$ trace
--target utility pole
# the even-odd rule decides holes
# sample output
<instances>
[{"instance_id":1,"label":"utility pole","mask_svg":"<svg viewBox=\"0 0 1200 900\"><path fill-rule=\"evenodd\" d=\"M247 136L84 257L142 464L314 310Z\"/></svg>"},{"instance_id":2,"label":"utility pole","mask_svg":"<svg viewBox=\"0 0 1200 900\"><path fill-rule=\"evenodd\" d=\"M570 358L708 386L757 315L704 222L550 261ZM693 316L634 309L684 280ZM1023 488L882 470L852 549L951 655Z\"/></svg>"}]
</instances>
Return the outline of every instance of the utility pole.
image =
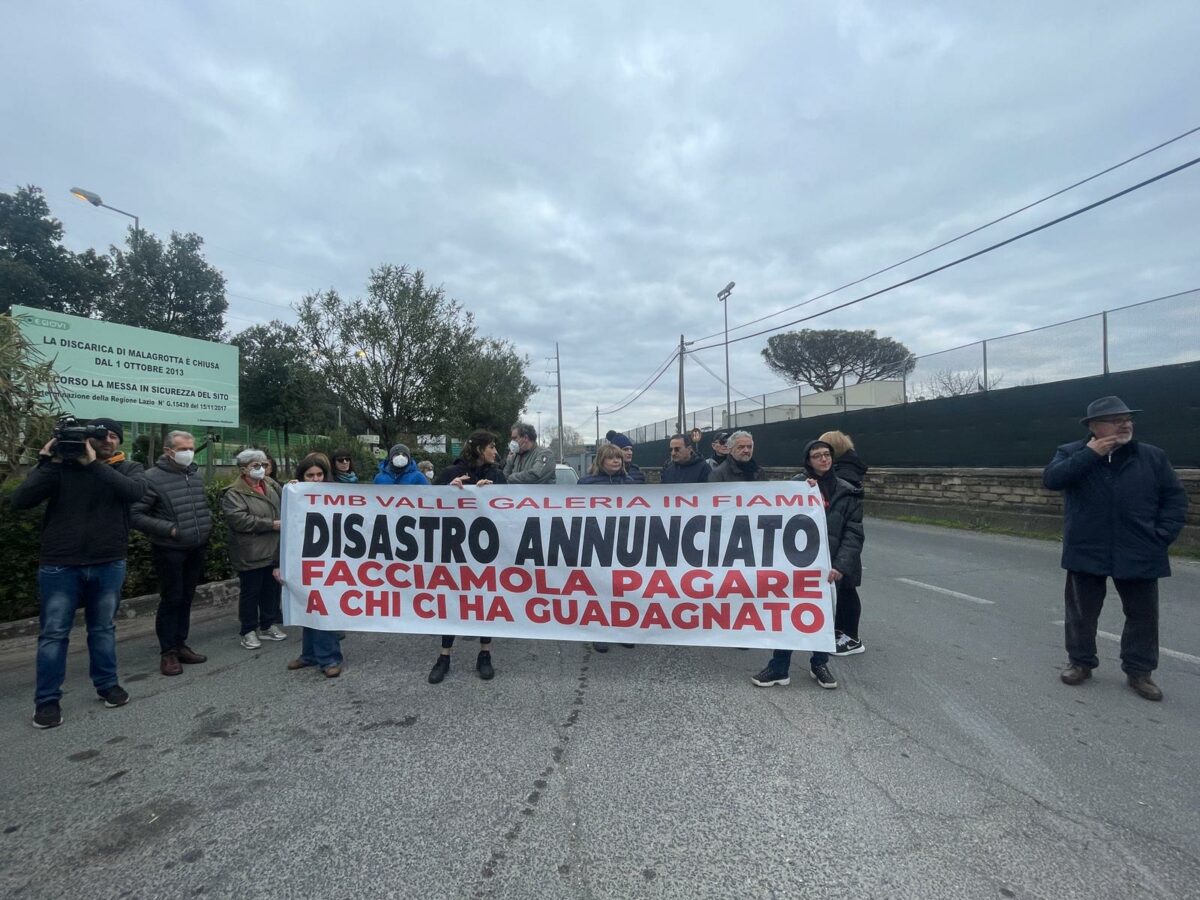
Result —
<instances>
[{"instance_id":1,"label":"utility pole","mask_svg":"<svg viewBox=\"0 0 1200 900\"><path fill-rule=\"evenodd\" d=\"M563 421L562 391L561 376L561 364L558 341L555 345L556 353L555 359L556 367L557 407L559 426L559 439L558 462L563 464L564 460L564 447L565 437Z\"/></svg>"},{"instance_id":2,"label":"utility pole","mask_svg":"<svg viewBox=\"0 0 1200 900\"><path fill-rule=\"evenodd\" d=\"M732 281L718 293L717 298L722 303L724 310L724 320L725 324L724 331L725 366L726 400L726 417L725 428L735 427L731 402L729 358L728 311L728 299L736 283Z\"/></svg>"},{"instance_id":3,"label":"utility pole","mask_svg":"<svg viewBox=\"0 0 1200 900\"><path fill-rule=\"evenodd\" d=\"M600 415L599 406L597 405L595 409L596 440L597 452L600 445Z\"/></svg>"},{"instance_id":4,"label":"utility pole","mask_svg":"<svg viewBox=\"0 0 1200 900\"><path fill-rule=\"evenodd\" d=\"M685 403L684 371L685 355L685 350L684 335L681 334L680 339L679 352L678 401L678 409L676 433L682 434L685 430L685 420L686 416Z\"/></svg>"}]
</instances>

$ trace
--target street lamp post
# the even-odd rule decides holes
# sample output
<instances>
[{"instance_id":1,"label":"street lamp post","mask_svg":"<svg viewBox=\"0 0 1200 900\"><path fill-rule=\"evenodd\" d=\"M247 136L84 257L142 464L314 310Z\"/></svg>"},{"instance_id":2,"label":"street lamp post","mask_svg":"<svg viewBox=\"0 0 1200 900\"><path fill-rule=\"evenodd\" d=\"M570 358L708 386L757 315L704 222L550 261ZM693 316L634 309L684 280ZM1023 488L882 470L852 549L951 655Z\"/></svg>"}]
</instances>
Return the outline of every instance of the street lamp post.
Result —
<instances>
[{"instance_id":1,"label":"street lamp post","mask_svg":"<svg viewBox=\"0 0 1200 900\"><path fill-rule=\"evenodd\" d=\"M726 427L734 427L731 405L730 370L729 363L728 312L728 300L736 283L732 281L718 293L717 298L723 304L724 314L724 329L725 337L724 341L725 357L725 379L727 400L726 405Z\"/></svg>"},{"instance_id":2,"label":"street lamp post","mask_svg":"<svg viewBox=\"0 0 1200 900\"><path fill-rule=\"evenodd\" d=\"M70 188L70 193L80 199L90 203L94 206L101 207L114 211L133 219L135 232L134 237L134 251L137 251L140 240L140 222L138 216L104 203L99 195L91 191L77 187Z\"/></svg>"}]
</instances>

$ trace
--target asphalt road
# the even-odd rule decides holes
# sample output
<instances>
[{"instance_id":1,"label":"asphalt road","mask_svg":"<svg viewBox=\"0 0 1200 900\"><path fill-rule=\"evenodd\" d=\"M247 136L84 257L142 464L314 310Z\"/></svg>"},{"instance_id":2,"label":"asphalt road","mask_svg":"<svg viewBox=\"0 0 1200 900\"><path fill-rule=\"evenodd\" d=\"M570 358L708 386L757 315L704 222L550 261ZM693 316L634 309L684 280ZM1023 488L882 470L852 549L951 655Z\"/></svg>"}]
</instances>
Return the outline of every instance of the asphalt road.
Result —
<instances>
[{"instance_id":1,"label":"asphalt road","mask_svg":"<svg viewBox=\"0 0 1200 900\"><path fill-rule=\"evenodd\" d=\"M284 669L299 640L242 650L229 618L197 622L191 643L211 660L174 679L160 677L149 623L122 624L121 672L133 702L111 711L93 698L83 654L72 655L62 727L44 732L32 728L33 646L27 639L0 650L0 726L6 758L0 771L0 894L7 897L636 898L1183 898L1200 892L1200 566L1183 562L1162 586L1162 704L1143 701L1123 683L1115 640L1103 638L1097 677L1078 689L1062 686L1061 577L1054 544L871 520L865 559L863 655L832 661L840 689L818 690L798 657L791 686L759 689L749 684L765 653L647 646L598 655L579 643L498 642L493 683L473 677L473 644L460 641L448 681L434 688L424 681L437 644L430 637L350 635L344 643L349 668L339 680ZM1113 597L1100 629L1120 633L1119 604Z\"/></svg>"}]
</instances>

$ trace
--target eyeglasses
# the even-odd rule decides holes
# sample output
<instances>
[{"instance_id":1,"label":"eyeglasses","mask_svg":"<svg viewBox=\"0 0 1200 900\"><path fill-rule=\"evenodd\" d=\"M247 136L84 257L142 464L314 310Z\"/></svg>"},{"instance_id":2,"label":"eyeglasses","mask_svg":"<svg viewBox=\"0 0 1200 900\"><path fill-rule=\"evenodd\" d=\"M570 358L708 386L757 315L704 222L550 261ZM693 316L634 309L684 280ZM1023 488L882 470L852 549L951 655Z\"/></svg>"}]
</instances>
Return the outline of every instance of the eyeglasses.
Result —
<instances>
[{"instance_id":1,"label":"eyeglasses","mask_svg":"<svg viewBox=\"0 0 1200 900\"><path fill-rule=\"evenodd\" d=\"M820 451L818 452L814 452L810 454L810 459L832 459L832 453L825 451Z\"/></svg>"},{"instance_id":2,"label":"eyeglasses","mask_svg":"<svg viewBox=\"0 0 1200 900\"><path fill-rule=\"evenodd\" d=\"M1131 415L1122 415L1118 416L1101 417L1092 420L1093 422L1097 422L1118 425L1130 423L1134 420Z\"/></svg>"}]
</instances>

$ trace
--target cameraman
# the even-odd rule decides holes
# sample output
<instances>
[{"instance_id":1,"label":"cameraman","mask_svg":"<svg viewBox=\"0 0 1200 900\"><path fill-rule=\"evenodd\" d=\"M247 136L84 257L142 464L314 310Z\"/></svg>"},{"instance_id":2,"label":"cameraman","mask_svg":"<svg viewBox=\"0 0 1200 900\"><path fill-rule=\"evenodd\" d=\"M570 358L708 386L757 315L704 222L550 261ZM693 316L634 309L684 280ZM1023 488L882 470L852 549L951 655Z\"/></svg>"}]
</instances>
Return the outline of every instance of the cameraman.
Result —
<instances>
[{"instance_id":1,"label":"cameraman","mask_svg":"<svg viewBox=\"0 0 1200 900\"><path fill-rule=\"evenodd\" d=\"M182 664L202 664L207 658L187 646L191 607L196 588L202 577L212 525L212 517L203 482L195 462L195 438L187 431L173 431L167 434L163 453L145 475L146 493L132 508L132 526L146 534L151 544L152 559L160 585L160 600L156 615L156 630L160 645L160 671L165 677L182 674Z\"/></svg>"},{"instance_id":2,"label":"cameraman","mask_svg":"<svg viewBox=\"0 0 1200 900\"><path fill-rule=\"evenodd\" d=\"M124 583L131 505L142 497L145 485L142 465L128 460L118 448L123 438L123 426L110 418L97 418L87 427L60 427L39 454L38 464L10 496L13 509L28 509L48 500L43 522L38 579L40 610L34 725L40 729L61 725L61 686L65 677L69 636L77 608L83 605L87 624L90 673L96 691L109 708L125 705L130 696L118 683L114 619Z\"/></svg>"}]
</instances>

